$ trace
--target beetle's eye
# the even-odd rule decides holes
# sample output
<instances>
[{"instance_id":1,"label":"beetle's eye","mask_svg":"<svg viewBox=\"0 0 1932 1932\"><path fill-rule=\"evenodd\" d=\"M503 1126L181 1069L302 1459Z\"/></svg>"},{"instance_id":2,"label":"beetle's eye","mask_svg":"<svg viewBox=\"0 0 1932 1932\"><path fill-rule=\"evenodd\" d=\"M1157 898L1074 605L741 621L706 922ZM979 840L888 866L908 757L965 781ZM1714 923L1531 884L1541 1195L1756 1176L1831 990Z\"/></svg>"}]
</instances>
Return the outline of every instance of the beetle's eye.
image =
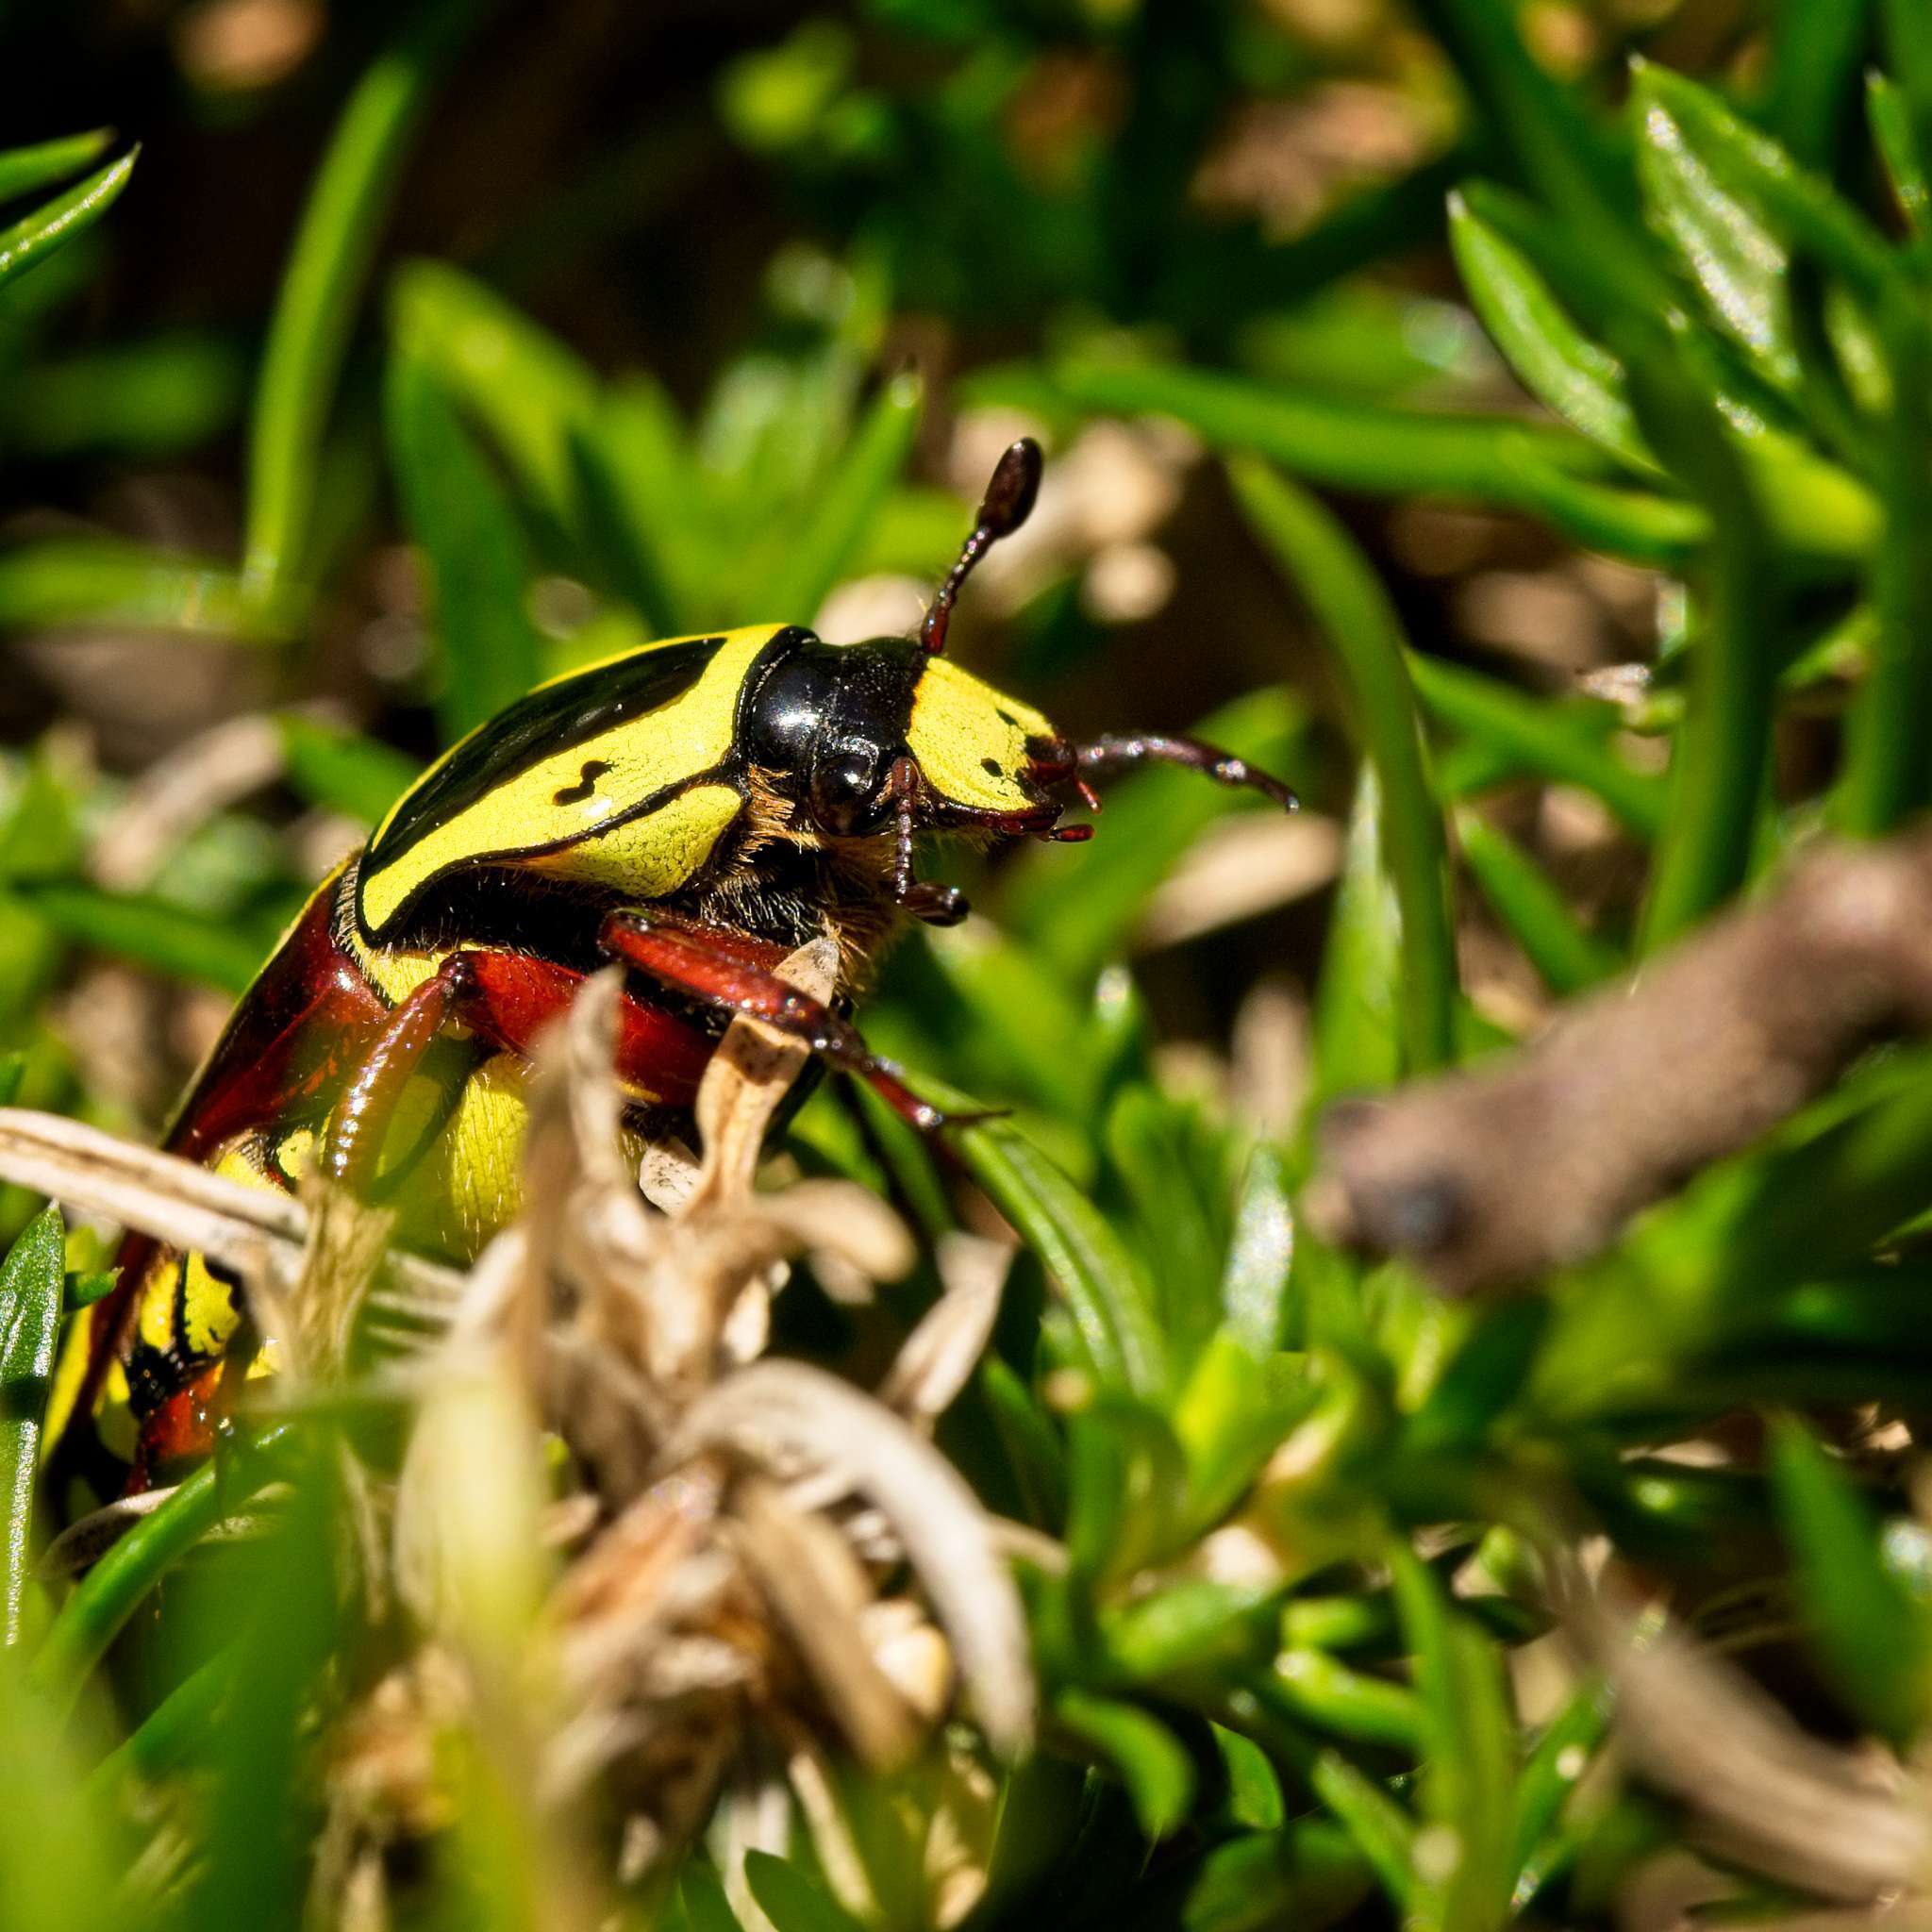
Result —
<instances>
[{"instance_id":1,"label":"beetle's eye","mask_svg":"<svg viewBox=\"0 0 1932 1932\"><path fill-rule=\"evenodd\" d=\"M820 759L814 768L809 790L809 809L818 827L836 836L851 836L875 829L882 819L882 787L879 758L872 751L855 749Z\"/></svg>"}]
</instances>

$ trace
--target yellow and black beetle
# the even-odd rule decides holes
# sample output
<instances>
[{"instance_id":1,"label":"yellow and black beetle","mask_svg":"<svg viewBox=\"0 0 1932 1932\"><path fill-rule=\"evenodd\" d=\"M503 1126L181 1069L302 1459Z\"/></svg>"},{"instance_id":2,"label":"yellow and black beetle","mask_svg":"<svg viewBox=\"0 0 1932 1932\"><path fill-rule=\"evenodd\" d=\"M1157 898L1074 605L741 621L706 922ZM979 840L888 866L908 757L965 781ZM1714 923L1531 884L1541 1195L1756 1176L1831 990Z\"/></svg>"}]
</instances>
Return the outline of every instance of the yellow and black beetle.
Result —
<instances>
[{"instance_id":1,"label":"yellow and black beetle","mask_svg":"<svg viewBox=\"0 0 1932 1932\"><path fill-rule=\"evenodd\" d=\"M417 1240L465 1259L515 1210L521 1071L534 1040L589 973L615 958L630 969L622 1008L618 1069L640 1133L679 1125L727 1015L746 1012L805 1038L825 1060L866 1080L922 1127L942 1125L837 1011L794 991L771 970L791 949L822 935L836 941L846 992L903 917L948 925L968 910L960 892L914 877L915 840L926 831L1074 841L1091 828L1059 824L1068 789L1095 805L1089 778L1138 759L1175 760L1291 807L1287 789L1229 755L1190 740L1142 736L1071 743L1038 711L964 672L942 655L954 599L980 556L1030 514L1041 473L1038 444L1023 439L1001 458L967 542L914 637L834 645L793 624L665 641L541 685L456 745L398 802L363 850L325 881L234 1014L170 1129L169 1149L252 1182L290 1190L314 1164L362 1191L391 1191L406 1171L419 1198ZM98 1490L108 1452L142 1486L159 1464L207 1448L227 1374L245 1374L255 1349L232 1283L206 1260L128 1238L116 1291L95 1307L55 1393L79 1448Z\"/></svg>"}]
</instances>

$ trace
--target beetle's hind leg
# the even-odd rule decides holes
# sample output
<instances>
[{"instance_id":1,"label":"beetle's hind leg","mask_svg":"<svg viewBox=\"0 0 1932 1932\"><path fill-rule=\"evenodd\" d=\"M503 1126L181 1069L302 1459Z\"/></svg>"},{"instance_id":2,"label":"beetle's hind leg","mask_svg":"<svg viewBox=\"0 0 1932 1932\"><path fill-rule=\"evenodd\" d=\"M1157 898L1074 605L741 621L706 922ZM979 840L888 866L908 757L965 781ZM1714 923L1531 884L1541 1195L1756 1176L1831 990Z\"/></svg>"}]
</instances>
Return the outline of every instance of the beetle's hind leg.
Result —
<instances>
[{"instance_id":1,"label":"beetle's hind leg","mask_svg":"<svg viewBox=\"0 0 1932 1932\"><path fill-rule=\"evenodd\" d=\"M733 956L708 941L702 930L662 923L637 911L619 911L608 916L598 935L602 948L627 965L689 996L724 1010L756 1019L801 1041L833 1065L862 1079L902 1117L926 1133L984 1117L949 1115L910 1091L894 1065L871 1052L858 1030L822 1002L793 988L771 971Z\"/></svg>"}]
</instances>

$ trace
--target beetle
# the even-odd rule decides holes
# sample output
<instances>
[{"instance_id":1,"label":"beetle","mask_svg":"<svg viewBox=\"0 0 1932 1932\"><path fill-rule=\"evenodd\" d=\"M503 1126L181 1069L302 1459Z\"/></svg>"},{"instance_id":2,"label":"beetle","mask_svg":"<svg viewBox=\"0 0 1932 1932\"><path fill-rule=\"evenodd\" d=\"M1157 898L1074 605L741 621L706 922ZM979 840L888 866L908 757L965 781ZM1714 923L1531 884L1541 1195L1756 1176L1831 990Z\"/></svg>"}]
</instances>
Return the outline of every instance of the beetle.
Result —
<instances>
[{"instance_id":1,"label":"beetle","mask_svg":"<svg viewBox=\"0 0 1932 1932\"><path fill-rule=\"evenodd\" d=\"M1092 827L1060 822L1071 794L1097 808L1092 778L1144 759L1177 762L1293 808L1288 788L1230 754L1189 739L1139 735L1074 742L1037 709L978 679L944 655L958 591L988 549L1026 522L1042 475L1039 445L1023 438L1000 458L962 551L912 636L836 645L791 623L659 641L541 685L456 744L404 794L361 850L323 881L232 1016L166 1134L168 1150L256 1185L292 1190L318 1165L338 1184L404 1205L406 1240L465 1261L516 1211L522 1074L534 1041L589 974L614 959L626 968L616 1058L630 1127L644 1138L684 1125L706 1063L731 1014L751 1014L807 1041L823 1061L866 1080L905 1117L931 1132L946 1122L866 1046L846 1012L879 948L908 920L949 926L969 910L959 891L915 875L922 836L1081 841ZM135 1489L171 1461L202 1452L257 1352L237 1283L208 1259L128 1236L116 1290L90 1310L56 1385L56 1405L102 1487L102 1454L125 1460ZM823 935L838 944L840 998L828 1007L795 991L772 970L793 948Z\"/></svg>"}]
</instances>

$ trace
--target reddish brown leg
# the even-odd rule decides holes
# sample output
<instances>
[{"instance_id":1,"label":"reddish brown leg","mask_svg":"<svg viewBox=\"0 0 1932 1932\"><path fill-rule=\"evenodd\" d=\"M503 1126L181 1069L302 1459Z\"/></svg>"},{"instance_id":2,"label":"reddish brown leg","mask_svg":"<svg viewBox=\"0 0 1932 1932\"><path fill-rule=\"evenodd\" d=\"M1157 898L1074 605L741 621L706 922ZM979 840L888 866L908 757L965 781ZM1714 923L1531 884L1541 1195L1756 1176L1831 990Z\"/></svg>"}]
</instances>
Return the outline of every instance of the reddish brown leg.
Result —
<instances>
[{"instance_id":1,"label":"reddish brown leg","mask_svg":"<svg viewBox=\"0 0 1932 1932\"><path fill-rule=\"evenodd\" d=\"M1080 776L1105 774L1129 765L1149 761L1168 762L1198 771L1224 786L1256 790L1288 811L1297 809L1298 801L1291 790L1276 779L1232 754L1192 739L1146 734L1106 736L1076 747Z\"/></svg>"},{"instance_id":2,"label":"reddish brown leg","mask_svg":"<svg viewBox=\"0 0 1932 1932\"><path fill-rule=\"evenodd\" d=\"M366 1194L375 1179L385 1131L408 1081L441 1031L447 1025L473 987L473 969L468 956L458 953L444 960L435 974L413 990L391 1010L332 1114L323 1169L332 1180L358 1194Z\"/></svg>"},{"instance_id":3,"label":"reddish brown leg","mask_svg":"<svg viewBox=\"0 0 1932 1932\"><path fill-rule=\"evenodd\" d=\"M873 1054L856 1028L822 1003L788 985L774 973L725 955L708 941L701 930L662 924L642 913L625 911L609 914L600 931L600 945L615 958L690 996L730 1012L755 1018L797 1038L838 1068L862 1078L902 1117L927 1133L982 1116L950 1116L910 1092L892 1065Z\"/></svg>"}]
</instances>

